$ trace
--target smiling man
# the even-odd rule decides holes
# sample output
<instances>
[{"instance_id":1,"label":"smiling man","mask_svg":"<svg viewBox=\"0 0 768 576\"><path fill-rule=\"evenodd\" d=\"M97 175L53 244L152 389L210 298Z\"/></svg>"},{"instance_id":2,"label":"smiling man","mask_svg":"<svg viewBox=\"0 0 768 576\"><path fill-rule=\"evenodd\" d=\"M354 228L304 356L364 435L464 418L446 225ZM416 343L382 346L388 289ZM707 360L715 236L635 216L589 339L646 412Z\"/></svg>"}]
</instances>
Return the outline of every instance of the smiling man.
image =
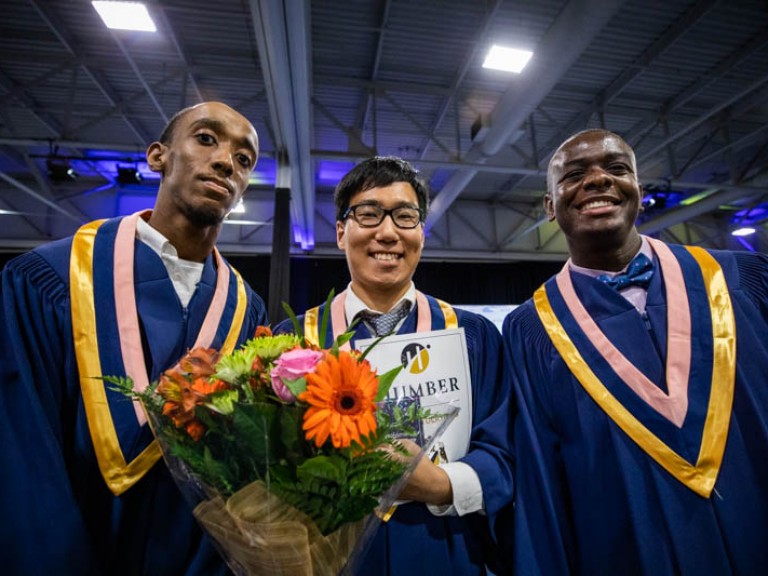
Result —
<instances>
[{"instance_id":1,"label":"smiling man","mask_svg":"<svg viewBox=\"0 0 768 576\"><path fill-rule=\"evenodd\" d=\"M510 439L496 436L507 431L496 425L490 415L496 410L506 417L510 395L502 390L500 371L500 333L488 319L459 309L417 291L412 280L424 246L424 225L429 201L427 185L410 164L396 157L377 157L363 161L345 175L335 190L338 247L345 253L352 282L333 302L325 340L328 344L357 318L352 347L356 340L394 332L401 334L464 327L471 374L471 406L473 427L469 452L459 461L438 466L423 458L400 497L413 501L399 506L390 520L381 526L358 573L367 575L454 574L461 575L482 574L496 560L487 525L512 499L511 462L507 455ZM299 318L307 335L316 334L324 305ZM289 321L277 327L278 332L292 329Z\"/></svg>"},{"instance_id":2,"label":"smiling man","mask_svg":"<svg viewBox=\"0 0 768 576\"><path fill-rule=\"evenodd\" d=\"M633 150L619 135L603 130L589 130L572 136L555 151L549 166L545 210L565 234L571 258L561 272L536 291L533 298L512 312L504 322L505 373L515 391L519 411L515 426L516 484L514 528L501 537L514 540L515 574L764 574L768 568L768 385L768 258L763 254L717 251L670 245L640 235L635 226L643 198Z\"/></svg>"},{"instance_id":3,"label":"smiling man","mask_svg":"<svg viewBox=\"0 0 768 576\"><path fill-rule=\"evenodd\" d=\"M3 271L0 316L0 500L0 563L12 574L193 574L208 575L228 572L223 561L203 534L166 468L142 410L99 379L101 375L130 376L136 386L145 386L171 367L192 347L237 346L253 335L256 327L267 322L264 304L213 247L226 215L244 194L258 155L257 132L247 119L224 103L208 102L182 110L172 118L159 140L149 146L146 156L149 167L162 175L154 211L85 224L73 237L45 245L11 261Z\"/></svg>"}]
</instances>

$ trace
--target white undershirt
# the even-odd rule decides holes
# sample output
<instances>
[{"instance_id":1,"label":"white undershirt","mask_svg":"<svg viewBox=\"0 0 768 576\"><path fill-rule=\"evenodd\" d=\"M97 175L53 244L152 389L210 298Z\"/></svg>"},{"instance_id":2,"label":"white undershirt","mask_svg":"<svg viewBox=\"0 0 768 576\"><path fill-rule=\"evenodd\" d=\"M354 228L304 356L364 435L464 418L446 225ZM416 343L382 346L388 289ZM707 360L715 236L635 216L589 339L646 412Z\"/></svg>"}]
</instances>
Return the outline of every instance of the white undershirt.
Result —
<instances>
[{"instance_id":1,"label":"white undershirt","mask_svg":"<svg viewBox=\"0 0 768 576\"><path fill-rule=\"evenodd\" d=\"M438 464L447 474L452 487L453 497L453 504L444 506L426 505L435 516L457 515L461 516L470 513L484 510L484 503L481 482L475 470L469 465L462 462ZM347 288L347 295L345 301L345 314L348 324L362 311L367 310L383 313L389 312L370 309L355 293L350 282ZM392 306L391 310L403 300L408 300L411 310L416 300L416 291L415 286L412 281L410 286L405 295ZM395 326L395 331L399 330L405 320L405 317Z\"/></svg>"},{"instance_id":2,"label":"white undershirt","mask_svg":"<svg viewBox=\"0 0 768 576\"><path fill-rule=\"evenodd\" d=\"M138 218L136 232L137 238L158 254L163 262L182 306L186 308L194 293L201 278L204 267L203 263L190 261L179 258L176 249L165 236L151 226L142 218Z\"/></svg>"}]
</instances>

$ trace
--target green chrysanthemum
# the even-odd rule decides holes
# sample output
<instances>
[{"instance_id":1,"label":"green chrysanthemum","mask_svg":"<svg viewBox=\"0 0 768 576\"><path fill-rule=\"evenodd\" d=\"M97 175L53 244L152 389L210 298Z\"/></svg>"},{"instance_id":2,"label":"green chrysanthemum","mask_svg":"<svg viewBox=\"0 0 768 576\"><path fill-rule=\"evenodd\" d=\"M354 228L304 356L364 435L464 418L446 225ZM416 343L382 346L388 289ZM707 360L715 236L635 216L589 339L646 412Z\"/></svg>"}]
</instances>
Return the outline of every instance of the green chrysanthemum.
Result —
<instances>
[{"instance_id":1,"label":"green chrysanthemum","mask_svg":"<svg viewBox=\"0 0 768 576\"><path fill-rule=\"evenodd\" d=\"M265 364L274 360L284 352L298 345L300 340L295 334L284 334L280 335L260 337L250 340L240 349L227 356L222 357L217 365L214 377L232 383L237 382L239 378L251 372L255 359L260 358Z\"/></svg>"}]
</instances>

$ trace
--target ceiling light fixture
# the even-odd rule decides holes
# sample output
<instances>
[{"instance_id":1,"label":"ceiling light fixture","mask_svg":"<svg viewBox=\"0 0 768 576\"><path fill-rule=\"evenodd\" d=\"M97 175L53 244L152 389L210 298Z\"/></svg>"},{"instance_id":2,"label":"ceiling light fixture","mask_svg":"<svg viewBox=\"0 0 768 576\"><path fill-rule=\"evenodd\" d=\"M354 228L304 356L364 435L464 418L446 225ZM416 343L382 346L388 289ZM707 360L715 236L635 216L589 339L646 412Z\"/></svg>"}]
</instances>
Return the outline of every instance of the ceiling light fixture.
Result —
<instances>
[{"instance_id":1,"label":"ceiling light fixture","mask_svg":"<svg viewBox=\"0 0 768 576\"><path fill-rule=\"evenodd\" d=\"M92 4L108 28L113 29L153 32L156 32L156 27L144 4L139 2L119 1L92 1Z\"/></svg>"},{"instance_id":2,"label":"ceiling light fixture","mask_svg":"<svg viewBox=\"0 0 768 576\"><path fill-rule=\"evenodd\" d=\"M228 219L224 221L224 224L232 225L249 226L267 226L271 224L268 222L249 220L236 220Z\"/></svg>"},{"instance_id":3,"label":"ceiling light fixture","mask_svg":"<svg viewBox=\"0 0 768 576\"><path fill-rule=\"evenodd\" d=\"M756 232L755 228L751 227L741 227L736 229L731 232L731 235L738 237L743 237L751 235Z\"/></svg>"},{"instance_id":4,"label":"ceiling light fixture","mask_svg":"<svg viewBox=\"0 0 768 576\"><path fill-rule=\"evenodd\" d=\"M60 182L71 181L77 179L78 175L66 159L53 157L48 159L46 162L46 166L49 178L53 182Z\"/></svg>"},{"instance_id":5,"label":"ceiling light fixture","mask_svg":"<svg viewBox=\"0 0 768 576\"><path fill-rule=\"evenodd\" d=\"M140 184L142 180L142 175L134 166L121 166L117 165L117 183L123 185L129 185Z\"/></svg>"},{"instance_id":6,"label":"ceiling light fixture","mask_svg":"<svg viewBox=\"0 0 768 576\"><path fill-rule=\"evenodd\" d=\"M516 73L520 73L526 66L533 54L531 51L509 48L494 44L489 51L482 66L486 68Z\"/></svg>"}]
</instances>

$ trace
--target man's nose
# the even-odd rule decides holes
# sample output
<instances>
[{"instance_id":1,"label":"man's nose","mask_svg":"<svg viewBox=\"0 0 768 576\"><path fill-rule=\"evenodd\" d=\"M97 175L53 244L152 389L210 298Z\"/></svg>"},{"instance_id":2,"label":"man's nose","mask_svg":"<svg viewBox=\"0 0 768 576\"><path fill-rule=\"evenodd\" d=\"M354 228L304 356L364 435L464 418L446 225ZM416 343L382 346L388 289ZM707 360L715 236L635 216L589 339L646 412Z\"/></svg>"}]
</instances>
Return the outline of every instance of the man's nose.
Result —
<instances>
[{"instance_id":1,"label":"man's nose","mask_svg":"<svg viewBox=\"0 0 768 576\"><path fill-rule=\"evenodd\" d=\"M589 170L584 180L584 187L590 189L596 188L600 189L608 187L612 184L613 180L612 176L606 171L598 167Z\"/></svg>"},{"instance_id":2,"label":"man's nose","mask_svg":"<svg viewBox=\"0 0 768 576\"><path fill-rule=\"evenodd\" d=\"M378 226L376 232L377 239L396 239L398 236L398 231L393 219L393 215L390 213L385 215L382 222Z\"/></svg>"},{"instance_id":3,"label":"man's nose","mask_svg":"<svg viewBox=\"0 0 768 576\"><path fill-rule=\"evenodd\" d=\"M228 176L231 176L233 172L233 152L230 146L225 143L220 143L216 149L213 158L213 166L216 171L220 171L224 173Z\"/></svg>"}]
</instances>

